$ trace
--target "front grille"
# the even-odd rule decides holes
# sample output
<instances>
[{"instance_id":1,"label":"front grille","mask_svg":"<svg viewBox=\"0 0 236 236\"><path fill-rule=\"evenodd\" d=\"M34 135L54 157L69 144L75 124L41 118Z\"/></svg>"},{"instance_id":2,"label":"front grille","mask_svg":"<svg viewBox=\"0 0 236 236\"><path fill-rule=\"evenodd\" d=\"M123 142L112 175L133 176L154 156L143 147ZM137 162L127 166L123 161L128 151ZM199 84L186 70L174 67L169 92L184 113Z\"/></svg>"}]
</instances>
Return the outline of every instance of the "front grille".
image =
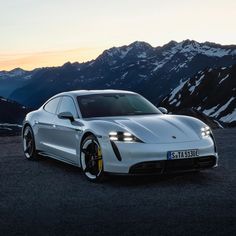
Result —
<instances>
[{"instance_id":1,"label":"front grille","mask_svg":"<svg viewBox=\"0 0 236 236\"><path fill-rule=\"evenodd\" d=\"M166 161L155 161L151 162L146 162L140 163L135 165L130 168L130 173L137 174L143 174L147 173L151 174L160 173L160 175L163 171L164 167L164 162Z\"/></svg>"},{"instance_id":2,"label":"front grille","mask_svg":"<svg viewBox=\"0 0 236 236\"><path fill-rule=\"evenodd\" d=\"M188 159L172 160L166 160L158 161L144 162L133 165L130 169L129 173L134 174L158 174L174 172L188 171L195 170L199 170L212 167L215 166L216 162L216 157L214 156L205 156L207 157L192 158Z\"/></svg>"}]
</instances>

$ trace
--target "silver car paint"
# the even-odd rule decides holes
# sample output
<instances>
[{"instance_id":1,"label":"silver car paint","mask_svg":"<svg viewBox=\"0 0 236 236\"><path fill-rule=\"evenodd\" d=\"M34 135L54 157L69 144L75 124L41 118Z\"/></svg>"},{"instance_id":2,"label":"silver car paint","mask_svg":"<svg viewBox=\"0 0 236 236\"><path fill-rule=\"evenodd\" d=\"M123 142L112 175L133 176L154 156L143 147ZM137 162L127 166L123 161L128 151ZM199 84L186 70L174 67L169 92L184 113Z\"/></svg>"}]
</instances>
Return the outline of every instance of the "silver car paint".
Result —
<instances>
[{"instance_id":1,"label":"silver car paint","mask_svg":"<svg viewBox=\"0 0 236 236\"><path fill-rule=\"evenodd\" d=\"M77 96L86 94L109 93L132 93L132 92L113 90L95 90L91 91L75 91L67 92L54 96L70 96L74 101L78 112L78 116L73 124L68 120L63 120L54 115L45 111L43 105L36 111L29 113L26 117L24 123L30 124L35 135L36 149L49 156L74 165L80 166L80 146L83 135L90 132L97 136L102 151L104 164L104 170L108 172L119 173L128 173L131 166L137 163L145 161L162 160L167 160L167 151L194 149L199 149L200 156L215 155L218 159L218 155L214 150L214 145L213 141L210 137L202 138L200 129L206 125L199 120L192 117L172 115L155 115L137 116L115 117L105 117L82 119L81 114L76 99ZM115 155L108 136L110 131L127 131L132 133L145 143L132 143L116 142L122 157L122 161L118 160ZM175 140L172 136L176 136Z\"/></svg>"}]
</instances>

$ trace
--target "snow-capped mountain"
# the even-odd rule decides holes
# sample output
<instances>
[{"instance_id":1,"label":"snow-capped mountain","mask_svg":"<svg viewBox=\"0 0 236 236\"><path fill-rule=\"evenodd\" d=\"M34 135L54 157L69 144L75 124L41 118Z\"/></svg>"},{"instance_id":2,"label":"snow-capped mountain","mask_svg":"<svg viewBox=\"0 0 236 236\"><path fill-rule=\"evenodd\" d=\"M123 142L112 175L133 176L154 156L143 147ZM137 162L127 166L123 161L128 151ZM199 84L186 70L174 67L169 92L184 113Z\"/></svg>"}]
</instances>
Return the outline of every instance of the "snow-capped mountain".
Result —
<instances>
[{"instance_id":1,"label":"snow-capped mountain","mask_svg":"<svg viewBox=\"0 0 236 236\"><path fill-rule=\"evenodd\" d=\"M27 71L20 68L17 68L10 71L0 71L0 96L7 97L16 89L25 85L26 83L26 81L31 79L35 72L35 70L33 71Z\"/></svg>"},{"instance_id":2,"label":"snow-capped mountain","mask_svg":"<svg viewBox=\"0 0 236 236\"><path fill-rule=\"evenodd\" d=\"M30 79L24 81L9 97L13 100L30 107L37 107L41 104L48 98L56 93L68 90L81 89L124 89L138 92L157 104L178 85L180 81L185 81L199 71L207 67L226 67L236 63L236 45L226 46L210 43L199 43L195 41L186 40L179 43L172 41L161 47L153 47L147 43L137 41L129 45L120 47L114 47L106 50L94 60L84 63L67 63L60 67L43 68L35 70Z\"/></svg>"},{"instance_id":3,"label":"snow-capped mountain","mask_svg":"<svg viewBox=\"0 0 236 236\"><path fill-rule=\"evenodd\" d=\"M171 111L175 112L180 111L187 108L191 108L195 110L204 114L209 117L232 126L236 126L236 64L228 67L212 68L207 68L198 72L191 78L184 82L181 82L160 104L166 107Z\"/></svg>"},{"instance_id":4,"label":"snow-capped mountain","mask_svg":"<svg viewBox=\"0 0 236 236\"><path fill-rule=\"evenodd\" d=\"M135 57L136 59L136 60L144 58L146 58L151 55L152 55L153 51L153 47L149 44L144 42L141 42L137 41L127 46L118 47L114 47L104 51L97 59L98 62L101 62L106 63L110 65L113 65L117 63L122 61L125 58L126 61L133 61Z\"/></svg>"},{"instance_id":5,"label":"snow-capped mountain","mask_svg":"<svg viewBox=\"0 0 236 236\"><path fill-rule=\"evenodd\" d=\"M16 68L10 71L1 71L0 74L0 79L1 79L15 78L24 77L27 73L28 72L20 68Z\"/></svg>"}]
</instances>

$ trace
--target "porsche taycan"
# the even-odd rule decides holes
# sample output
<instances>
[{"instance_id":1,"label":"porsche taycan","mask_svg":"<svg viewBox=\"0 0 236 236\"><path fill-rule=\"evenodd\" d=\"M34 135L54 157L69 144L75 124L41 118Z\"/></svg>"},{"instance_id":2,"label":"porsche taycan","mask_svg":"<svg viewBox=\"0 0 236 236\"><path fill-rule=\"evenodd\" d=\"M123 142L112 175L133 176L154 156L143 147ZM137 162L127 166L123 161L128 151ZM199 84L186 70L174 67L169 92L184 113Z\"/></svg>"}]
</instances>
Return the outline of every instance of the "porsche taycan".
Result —
<instances>
[{"instance_id":1,"label":"porsche taycan","mask_svg":"<svg viewBox=\"0 0 236 236\"><path fill-rule=\"evenodd\" d=\"M137 93L119 90L79 90L57 94L44 103L40 108L27 114L23 123L22 133L24 154L27 159L31 160L39 157L48 156L67 163L80 167L84 175L91 181L101 181L107 173L136 175L145 174L158 174L174 172L197 171L208 168L216 167L218 162L218 156L214 139L211 129L203 122L193 117L168 114L165 108L158 108Z\"/></svg>"}]
</instances>

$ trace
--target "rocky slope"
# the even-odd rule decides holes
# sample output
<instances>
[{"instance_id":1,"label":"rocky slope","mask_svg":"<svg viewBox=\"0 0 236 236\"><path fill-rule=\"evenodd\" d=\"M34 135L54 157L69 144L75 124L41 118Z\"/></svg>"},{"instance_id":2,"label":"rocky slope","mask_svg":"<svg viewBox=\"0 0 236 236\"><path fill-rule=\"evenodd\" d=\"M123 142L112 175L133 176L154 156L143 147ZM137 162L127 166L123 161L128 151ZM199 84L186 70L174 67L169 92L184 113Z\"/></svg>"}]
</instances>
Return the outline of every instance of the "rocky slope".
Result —
<instances>
[{"instance_id":1,"label":"rocky slope","mask_svg":"<svg viewBox=\"0 0 236 236\"><path fill-rule=\"evenodd\" d=\"M230 126L236 126L236 64L228 67L212 68L201 70L197 73L191 78L184 82L181 82L168 96L164 98L160 105L167 107L170 111L180 113L184 110L188 109L192 109L205 115L217 121L228 124Z\"/></svg>"}]
</instances>

